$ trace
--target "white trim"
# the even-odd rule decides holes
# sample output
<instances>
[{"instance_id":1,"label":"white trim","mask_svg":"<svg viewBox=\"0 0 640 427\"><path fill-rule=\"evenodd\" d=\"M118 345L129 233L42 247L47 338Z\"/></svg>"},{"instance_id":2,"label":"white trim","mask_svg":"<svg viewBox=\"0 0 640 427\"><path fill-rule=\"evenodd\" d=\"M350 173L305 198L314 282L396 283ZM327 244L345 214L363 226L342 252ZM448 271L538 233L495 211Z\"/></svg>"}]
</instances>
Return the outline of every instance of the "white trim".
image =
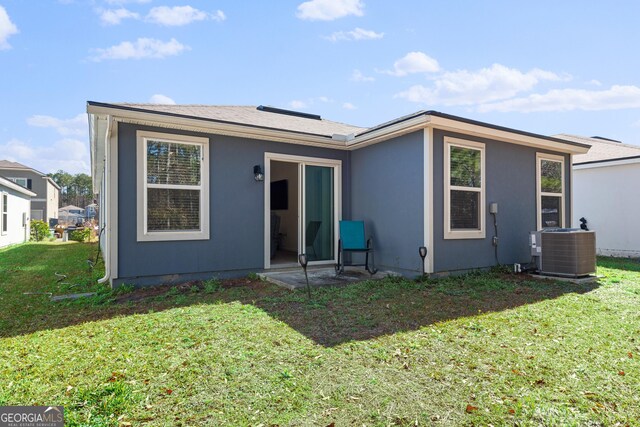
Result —
<instances>
[{"instance_id":1,"label":"white trim","mask_svg":"<svg viewBox=\"0 0 640 427\"><path fill-rule=\"evenodd\" d=\"M342 218L342 160L330 159L315 157L311 157L265 152L264 157L265 170L264 189L264 269L271 269L270 252L271 249L270 244L271 239L270 232L271 228L270 223L270 191L271 169L271 161L278 161L294 163L298 163L298 172L299 176L298 183L298 253L305 244L305 234L303 231L303 225L305 220L304 189L304 167L308 165L315 166L332 167L334 171L334 259L332 260L309 262L309 265L315 265L332 264L336 262L338 249L337 244L339 237L339 222Z\"/></svg>"},{"instance_id":2,"label":"white trim","mask_svg":"<svg viewBox=\"0 0 640 427\"><path fill-rule=\"evenodd\" d=\"M377 129L360 136L357 136L353 139L346 142L346 147L350 150L356 150L371 145L412 132L426 128L434 117L428 116L421 115L389 126Z\"/></svg>"},{"instance_id":3,"label":"white trim","mask_svg":"<svg viewBox=\"0 0 640 427\"><path fill-rule=\"evenodd\" d=\"M444 203L444 239L484 239L486 236L485 215L486 179L486 167L485 169L486 157L485 144L483 143L444 136ZM454 186L450 185L450 153L451 147L456 147L480 151L481 155L481 184L479 188L462 186ZM478 212L479 229L475 230L463 230L451 228L450 207L450 192L453 190L470 191L480 193L479 214Z\"/></svg>"},{"instance_id":4,"label":"white trim","mask_svg":"<svg viewBox=\"0 0 640 427\"><path fill-rule=\"evenodd\" d=\"M433 243L434 239L433 214L433 129L430 127L424 129L423 148L423 202L424 222L423 227L424 229L423 244L427 249L427 256L425 260L424 271L427 273L434 273L434 248Z\"/></svg>"},{"instance_id":5,"label":"white trim","mask_svg":"<svg viewBox=\"0 0 640 427\"><path fill-rule=\"evenodd\" d=\"M573 227L574 203L574 193L573 188L574 178L573 168L569 168L569 184L570 194L569 199L570 211L570 215L568 215L568 221L567 228L572 228ZM569 165L573 164L573 154L569 154ZM563 172L564 174L564 169Z\"/></svg>"},{"instance_id":6,"label":"white trim","mask_svg":"<svg viewBox=\"0 0 640 427\"><path fill-rule=\"evenodd\" d=\"M115 107L88 105L87 112L94 115L112 115L116 121L151 126L259 139L304 145L328 147L340 150L353 150L383 141L430 126L440 129L506 142L565 153L584 154L590 148L557 141L552 141L533 135L527 135L442 117L427 115L420 115L364 134L351 139L338 140L322 135L307 134L288 130L263 128L239 123L222 123L199 118L179 117L158 114L154 112L130 111Z\"/></svg>"},{"instance_id":7,"label":"white trim","mask_svg":"<svg viewBox=\"0 0 640 427\"><path fill-rule=\"evenodd\" d=\"M524 135L517 133L474 124L467 123L456 120L435 116L431 116L430 125L438 129L461 133L468 135L490 139L497 141L505 142L564 153L583 154L587 153L590 147L583 147L556 141L552 141L531 135Z\"/></svg>"},{"instance_id":8,"label":"white trim","mask_svg":"<svg viewBox=\"0 0 640 427\"><path fill-rule=\"evenodd\" d=\"M636 158L632 159L626 159L612 160L598 161L597 163L579 164L574 164L573 169L577 170L586 169L606 167L616 166L621 165L636 164L640 163L640 158Z\"/></svg>"},{"instance_id":9,"label":"white trim","mask_svg":"<svg viewBox=\"0 0 640 427\"><path fill-rule=\"evenodd\" d=\"M109 119L107 122L106 132L110 142L110 152L109 169L110 180L109 187L106 191L110 198L110 211L107 218L110 222L110 233L108 238L111 244L108 248L110 256L110 269L109 274L112 282L119 277L119 254L118 250L119 234L119 230L118 215L119 211L118 192L119 175L118 173L119 157L118 123Z\"/></svg>"},{"instance_id":10,"label":"white trim","mask_svg":"<svg viewBox=\"0 0 640 427\"><path fill-rule=\"evenodd\" d=\"M561 210L559 217L560 221L559 228L564 227L565 219L567 215L565 203L565 158L562 156L538 152L536 155L536 206L537 226L537 230L542 230L541 198L544 196L559 197ZM541 161L544 160L561 163L561 193L556 193L542 192L541 187Z\"/></svg>"},{"instance_id":11,"label":"white trim","mask_svg":"<svg viewBox=\"0 0 640 427\"><path fill-rule=\"evenodd\" d=\"M9 214L8 205L9 193L5 191L0 191L0 235L7 235L9 230L8 222L8 218ZM5 215L7 216L6 223L5 222ZM4 229L6 225L6 230ZM6 203L5 201L6 198Z\"/></svg>"},{"instance_id":12,"label":"white trim","mask_svg":"<svg viewBox=\"0 0 640 427\"><path fill-rule=\"evenodd\" d=\"M22 194L32 197L38 195L34 192L17 184L9 179L0 176L0 184L8 188L19 192ZM33 201L39 201L41 200L35 199L30 199ZM46 201L46 199L42 199L42 201Z\"/></svg>"},{"instance_id":13,"label":"white trim","mask_svg":"<svg viewBox=\"0 0 640 427\"><path fill-rule=\"evenodd\" d=\"M206 240L210 239L209 228L209 138L144 131L136 131L137 147L137 186L137 241L165 241L188 240ZM189 145L196 145L201 147L201 184L197 186L147 184L146 175L147 167L146 156L148 140L152 140L170 143ZM196 189L200 191L200 231L168 231L156 232L147 230L147 188Z\"/></svg>"}]
</instances>

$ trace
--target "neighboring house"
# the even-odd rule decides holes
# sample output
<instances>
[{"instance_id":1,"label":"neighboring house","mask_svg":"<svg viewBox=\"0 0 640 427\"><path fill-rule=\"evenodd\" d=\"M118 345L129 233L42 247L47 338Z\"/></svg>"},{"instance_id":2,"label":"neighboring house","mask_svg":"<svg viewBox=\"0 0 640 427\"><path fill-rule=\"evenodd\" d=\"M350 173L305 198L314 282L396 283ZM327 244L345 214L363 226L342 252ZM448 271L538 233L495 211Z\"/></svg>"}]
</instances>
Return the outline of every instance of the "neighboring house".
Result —
<instances>
[{"instance_id":1,"label":"neighboring house","mask_svg":"<svg viewBox=\"0 0 640 427\"><path fill-rule=\"evenodd\" d=\"M85 216L87 220L91 220L95 219L98 215L98 205L94 203L90 204L85 207Z\"/></svg>"},{"instance_id":2,"label":"neighboring house","mask_svg":"<svg viewBox=\"0 0 640 427\"><path fill-rule=\"evenodd\" d=\"M59 208L59 220L61 223L74 224L79 222L83 222L86 218L85 209L79 207L74 205L68 205L63 207Z\"/></svg>"},{"instance_id":3,"label":"neighboring house","mask_svg":"<svg viewBox=\"0 0 640 427\"><path fill-rule=\"evenodd\" d=\"M0 175L5 177L36 193L36 195L31 201L31 219L48 221L58 218L58 213L60 186L55 183L52 178L34 169L19 163L5 160L0 160Z\"/></svg>"},{"instance_id":4,"label":"neighboring house","mask_svg":"<svg viewBox=\"0 0 640 427\"><path fill-rule=\"evenodd\" d=\"M596 241L597 251L600 255L631 257L640 257L640 224L638 220L640 212L640 146L624 144L617 141L596 137L585 137L563 134L556 137L571 141L593 145L588 153L575 156L573 162L574 188L574 225L579 224L578 220L583 217L588 221L588 227L596 232Z\"/></svg>"},{"instance_id":5,"label":"neighboring house","mask_svg":"<svg viewBox=\"0 0 640 427\"><path fill-rule=\"evenodd\" d=\"M0 247L4 247L13 244L22 243L28 241L30 236L30 222L31 198L36 196L35 193L20 185L6 178L0 176Z\"/></svg>"},{"instance_id":6,"label":"neighboring house","mask_svg":"<svg viewBox=\"0 0 640 427\"><path fill-rule=\"evenodd\" d=\"M94 190L100 194L102 246L106 267L105 281L143 285L174 282L215 276L226 277L296 265L296 253L306 252L312 266L336 263L339 219L364 220L375 245L375 262L379 268L417 277L424 269L417 250L424 245L428 250L424 267L427 273L438 275L494 266L494 222L489 210L492 203L498 203L499 261L505 264L530 262L529 231L548 226L571 227L571 156L588 152L589 145L511 129L432 111L421 111L368 129L325 120L319 116L267 107L88 103L92 168ZM272 251L273 244L284 248Z\"/></svg>"}]
</instances>

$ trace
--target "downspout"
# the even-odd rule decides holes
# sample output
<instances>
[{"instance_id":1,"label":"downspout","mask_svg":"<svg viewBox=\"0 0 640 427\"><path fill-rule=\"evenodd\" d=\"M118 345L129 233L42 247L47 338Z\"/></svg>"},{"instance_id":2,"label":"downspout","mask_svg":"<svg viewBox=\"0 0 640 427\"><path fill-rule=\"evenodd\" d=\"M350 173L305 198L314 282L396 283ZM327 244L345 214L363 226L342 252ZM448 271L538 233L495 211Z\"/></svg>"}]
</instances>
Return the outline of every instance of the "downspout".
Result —
<instances>
[{"instance_id":1,"label":"downspout","mask_svg":"<svg viewBox=\"0 0 640 427\"><path fill-rule=\"evenodd\" d=\"M109 180L110 182L110 149L109 144L111 124L111 116L107 116L107 125L105 133L104 152L105 161L104 166L104 174L103 178L104 184L104 206L102 210L102 215L104 215L104 235L106 238L104 249L103 257L105 268L105 275L97 281L100 285L108 282L110 278L110 251L111 241L110 218L111 212L110 201L111 203Z\"/></svg>"}]
</instances>

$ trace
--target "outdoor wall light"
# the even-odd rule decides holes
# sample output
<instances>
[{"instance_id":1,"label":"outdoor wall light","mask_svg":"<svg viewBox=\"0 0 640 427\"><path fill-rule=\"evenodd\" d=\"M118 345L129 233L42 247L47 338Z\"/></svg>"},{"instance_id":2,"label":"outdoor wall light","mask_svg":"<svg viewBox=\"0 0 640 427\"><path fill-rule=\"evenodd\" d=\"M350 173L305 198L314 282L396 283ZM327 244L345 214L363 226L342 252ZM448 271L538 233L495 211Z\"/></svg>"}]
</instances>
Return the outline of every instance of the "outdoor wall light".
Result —
<instances>
[{"instance_id":1,"label":"outdoor wall light","mask_svg":"<svg viewBox=\"0 0 640 427\"><path fill-rule=\"evenodd\" d=\"M421 246L420 248L419 246L419 254L422 260L422 274L425 275L425 259L427 255L427 249L425 246Z\"/></svg>"},{"instance_id":2,"label":"outdoor wall light","mask_svg":"<svg viewBox=\"0 0 640 427\"><path fill-rule=\"evenodd\" d=\"M262 169L260 165L255 165L253 169L254 173L254 179L258 182L264 181L264 175Z\"/></svg>"}]
</instances>

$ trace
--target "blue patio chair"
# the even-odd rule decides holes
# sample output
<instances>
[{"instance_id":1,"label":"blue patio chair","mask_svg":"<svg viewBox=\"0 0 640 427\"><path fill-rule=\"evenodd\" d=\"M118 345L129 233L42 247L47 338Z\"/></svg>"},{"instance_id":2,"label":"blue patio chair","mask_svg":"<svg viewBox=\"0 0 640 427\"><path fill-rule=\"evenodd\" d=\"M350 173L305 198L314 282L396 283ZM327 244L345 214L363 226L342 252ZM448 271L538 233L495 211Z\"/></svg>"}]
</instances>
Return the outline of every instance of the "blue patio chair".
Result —
<instances>
[{"instance_id":1,"label":"blue patio chair","mask_svg":"<svg viewBox=\"0 0 640 427\"><path fill-rule=\"evenodd\" d=\"M344 272L345 263L344 258L345 253L365 253L365 264L348 264L351 266L365 266L366 270L373 276L377 271L374 265L373 242L371 238L365 240L365 232L364 221L340 221L339 226L340 236L339 240L337 264L335 266L336 274L338 275Z\"/></svg>"}]
</instances>

